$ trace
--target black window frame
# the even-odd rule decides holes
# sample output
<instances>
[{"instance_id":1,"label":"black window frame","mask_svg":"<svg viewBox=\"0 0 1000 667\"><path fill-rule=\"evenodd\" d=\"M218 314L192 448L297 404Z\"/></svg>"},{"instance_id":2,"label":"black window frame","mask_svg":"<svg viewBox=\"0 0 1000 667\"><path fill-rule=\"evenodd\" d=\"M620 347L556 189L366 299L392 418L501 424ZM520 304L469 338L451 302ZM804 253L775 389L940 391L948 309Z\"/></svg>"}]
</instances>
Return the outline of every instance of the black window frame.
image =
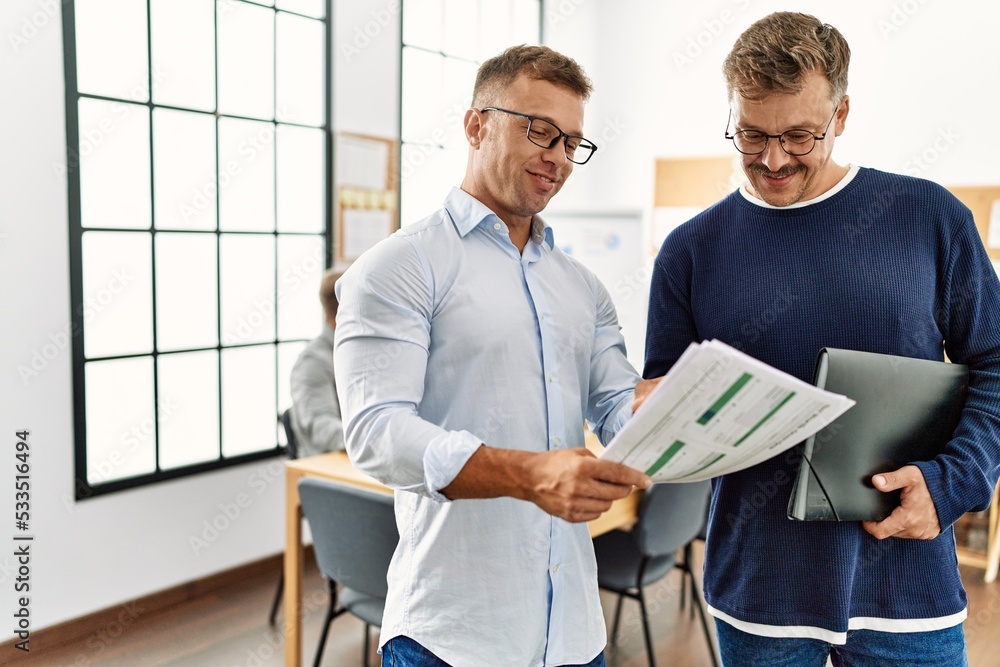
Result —
<instances>
[{"instance_id":1,"label":"black window frame","mask_svg":"<svg viewBox=\"0 0 1000 667\"><path fill-rule=\"evenodd\" d=\"M277 438L273 448L228 457L222 452L223 404L222 350L266 346L273 347L277 371L280 344L306 342L300 338L281 339L276 330L274 340L241 344L225 344L220 333L216 345L161 352L156 348L156 251L151 252L151 283L153 348L151 352L86 359L84 351L84 313L82 240L85 231L149 234L151 245L158 231L155 225L155 205L150 208L150 227L142 229L82 227L78 101L84 98L147 106L152 119L153 110L158 108L208 114L217 118L243 118L218 112L218 5L213 1L216 55L215 62L216 72L215 83L216 109L210 112L154 103L152 94L154 73L152 49L151 0L146 1L147 25L148 89L150 93L147 102L82 93L78 89L77 70L75 0L65 0L62 15L66 93L66 175L68 193L70 284L74 428L74 497L76 501L279 456L284 452L284 446ZM85 364L93 360L106 361L150 356L153 366L153 415L155 468L153 472L90 484L88 477ZM219 367L219 446L217 459L165 469L160 468L159 441L158 357L162 354L216 350ZM324 0L325 16L321 19L274 6L261 5L251 0L230 0L242 4L274 10L276 35L278 14L303 17L324 23L324 74L323 125L317 126L300 125L279 119L275 86L275 116L272 120L246 119L271 124L276 133L278 126L295 126L321 130L324 134L324 229L319 232L278 231L277 222L274 231L247 232L220 230L218 215L214 231L190 231L216 235L216 252L221 253L222 235L255 234L273 236L275 241L275 274L278 270L278 237L321 236L325 239L324 268L332 267L334 254L332 182L333 172L333 1ZM151 128L150 137L151 197L155 197L153 188L154 142ZM221 329L222 299L218 298L216 304ZM282 399L277 390L282 380L276 375L276 403ZM217 175L219 168L217 135L215 148ZM275 168L275 194L277 198L277 172ZM275 405L275 428L277 434L277 405ZM278 56L278 44L275 38L275 60ZM276 294L275 309L281 307ZM275 292L280 288L275 275ZM215 290L222 291L218 282ZM215 268L221 272L221 263Z\"/></svg>"}]
</instances>

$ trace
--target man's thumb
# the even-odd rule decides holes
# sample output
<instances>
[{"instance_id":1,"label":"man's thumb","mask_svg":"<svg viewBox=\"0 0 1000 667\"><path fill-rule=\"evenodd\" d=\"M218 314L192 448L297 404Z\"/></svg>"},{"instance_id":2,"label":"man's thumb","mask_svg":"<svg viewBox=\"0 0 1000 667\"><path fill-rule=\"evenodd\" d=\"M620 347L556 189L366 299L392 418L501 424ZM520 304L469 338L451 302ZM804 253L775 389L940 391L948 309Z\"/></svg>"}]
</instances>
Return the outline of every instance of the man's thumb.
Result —
<instances>
[{"instance_id":1,"label":"man's thumb","mask_svg":"<svg viewBox=\"0 0 1000 667\"><path fill-rule=\"evenodd\" d=\"M891 491L899 488L898 477L895 473L881 473L873 476L872 478L872 482L876 489L883 491Z\"/></svg>"}]
</instances>

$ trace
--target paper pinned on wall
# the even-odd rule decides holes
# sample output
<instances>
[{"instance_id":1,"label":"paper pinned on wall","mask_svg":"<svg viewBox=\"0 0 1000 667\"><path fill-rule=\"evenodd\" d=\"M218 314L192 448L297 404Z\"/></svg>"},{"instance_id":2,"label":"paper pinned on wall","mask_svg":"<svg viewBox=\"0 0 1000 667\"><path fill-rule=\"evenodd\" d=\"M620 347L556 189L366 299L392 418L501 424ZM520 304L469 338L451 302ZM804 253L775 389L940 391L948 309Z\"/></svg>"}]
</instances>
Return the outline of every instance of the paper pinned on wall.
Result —
<instances>
[{"instance_id":1,"label":"paper pinned on wall","mask_svg":"<svg viewBox=\"0 0 1000 667\"><path fill-rule=\"evenodd\" d=\"M392 234L394 225L394 211L390 209L347 209L343 210L342 226L343 254L345 258L355 259L377 243Z\"/></svg>"},{"instance_id":2,"label":"paper pinned on wall","mask_svg":"<svg viewBox=\"0 0 1000 667\"><path fill-rule=\"evenodd\" d=\"M642 368L649 283L651 265L643 248L643 222L641 211L599 211L573 212L545 211L543 218L552 228L555 245L563 252L576 258L597 276L608 291L615 304L629 359L634 366Z\"/></svg>"},{"instance_id":3,"label":"paper pinned on wall","mask_svg":"<svg viewBox=\"0 0 1000 667\"><path fill-rule=\"evenodd\" d=\"M379 191L387 189L390 152L390 145L382 141L353 136L340 135L338 139L337 152L337 162L340 187L351 187Z\"/></svg>"},{"instance_id":4,"label":"paper pinned on wall","mask_svg":"<svg viewBox=\"0 0 1000 667\"><path fill-rule=\"evenodd\" d=\"M987 245L989 249L1000 249L1000 200L994 200L991 207L988 226Z\"/></svg>"}]
</instances>

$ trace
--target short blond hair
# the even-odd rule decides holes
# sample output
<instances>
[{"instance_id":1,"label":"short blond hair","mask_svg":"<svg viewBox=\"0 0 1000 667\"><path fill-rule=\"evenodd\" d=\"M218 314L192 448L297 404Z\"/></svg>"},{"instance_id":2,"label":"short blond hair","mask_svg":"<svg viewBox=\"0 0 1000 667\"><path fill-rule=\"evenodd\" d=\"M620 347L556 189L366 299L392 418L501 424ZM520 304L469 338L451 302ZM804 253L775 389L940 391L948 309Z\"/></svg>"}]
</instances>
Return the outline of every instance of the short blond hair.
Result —
<instances>
[{"instance_id":1,"label":"short blond hair","mask_svg":"<svg viewBox=\"0 0 1000 667\"><path fill-rule=\"evenodd\" d=\"M773 94L796 93L802 90L806 76L814 72L821 72L831 84L833 101L839 101L846 94L851 51L847 41L837 29L808 14L792 12L777 12L755 22L738 39L722 65L730 100L737 96L750 100L759 101Z\"/></svg>"},{"instance_id":2,"label":"short blond hair","mask_svg":"<svg viewBox=\"0 0 1000 667\"><path fill-rule=\"evenodd\" d=\"M484 62L478 71L473 93L473 106L480 108L496 103L504 88L512 84L519 75L524 74L534 79L546 81L565 88L577 94L586 102L589 98L592 91L592 83L580 65L574 60L548 47L540 46L519 45L508 48L500 54Z\"/></svg>"}]
</instances>

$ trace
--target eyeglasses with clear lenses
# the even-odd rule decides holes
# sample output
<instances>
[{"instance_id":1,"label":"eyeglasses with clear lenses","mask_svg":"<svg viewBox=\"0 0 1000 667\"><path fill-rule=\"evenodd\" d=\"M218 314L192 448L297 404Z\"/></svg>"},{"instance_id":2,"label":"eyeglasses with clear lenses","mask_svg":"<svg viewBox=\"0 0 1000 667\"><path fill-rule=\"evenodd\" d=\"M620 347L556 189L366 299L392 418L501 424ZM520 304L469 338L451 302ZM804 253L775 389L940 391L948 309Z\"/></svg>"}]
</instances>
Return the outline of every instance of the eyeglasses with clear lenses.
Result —
<instances>
[{"instance_id":1,"label":"eyeglasses with clear lenses","mask_svg":"<svg viewBox=\"0 0 1000 667\"><path fill-rule=\"evenodd\" d=\"M554 148L561 140L565 139L565 152L568 160L577 164L584 164L591 158L598 148L594 143L582 137L567 134L551 122L539 117L496 107L484 107L481 112L497 111L507 114L524 118L528 120L526 136L532 143L546 149Z\"/></svg>"},{"instance_id":2,"label":"eyeglasses with clear lenses","mask_svg":"<svg viewBox=\"0 0 1000 667\"><path fill-rule=\"evenodd\" d=\"M728 127L732 120L732 114L731 109L725 138L732 140L737 150L746 155L759 155L766 150L769 140L773 138L779 140L779 144L786 153L793 156L804 156L813 150L816 142L825 139L829 131L829 126L835 117L840 105L838 105L826 126L826 131L818 137L811 131L803 129L791 129L777 135L771 135L758 130L742 130L729 134Z\"/></svg>"}]
</instances>

